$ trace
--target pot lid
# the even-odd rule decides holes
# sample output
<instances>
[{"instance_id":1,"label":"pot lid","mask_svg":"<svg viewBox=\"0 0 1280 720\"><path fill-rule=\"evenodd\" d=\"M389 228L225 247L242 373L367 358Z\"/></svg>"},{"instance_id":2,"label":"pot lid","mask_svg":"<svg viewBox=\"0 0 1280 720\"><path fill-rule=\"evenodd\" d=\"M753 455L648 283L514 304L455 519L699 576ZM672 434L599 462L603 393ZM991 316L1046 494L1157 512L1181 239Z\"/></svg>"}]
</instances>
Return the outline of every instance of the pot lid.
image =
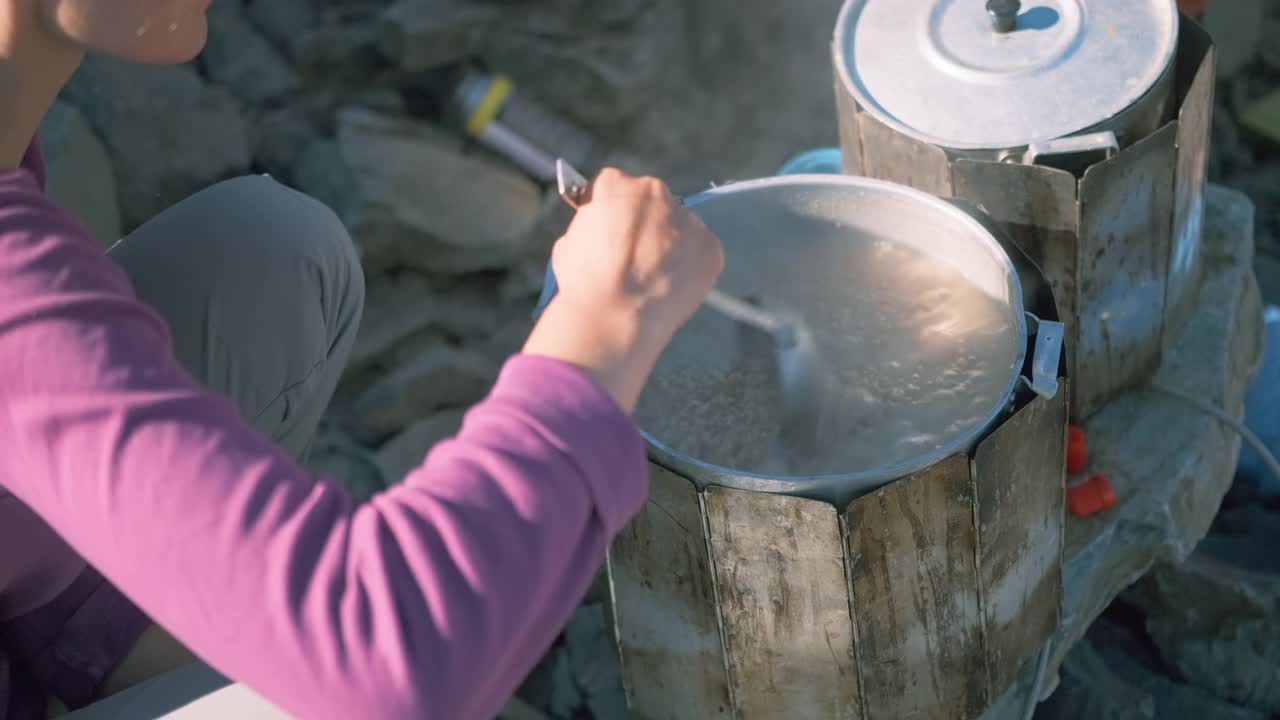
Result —
<instances>
[{"instance_id":1,"label":"pot lid","mask_svg":"<svg viewBox=\"0 0 1280 720\"><path fill-rule=\"evenodd\" d=\"M895 130L932 144L955 149L1007 149L1060 138L1097 126L1131 106L1155 85L1173 60L1178 29L1177 0L947 0L848 0L841 12L835 35L835 61L841 81L864 109Z\"/></svg>"},{"instance_id":2,"label":"pot lid","mask_svg":"<svg viewBox=\"0 0 1280 720\"><path fill-rule=\"evenodd\" d=\"M855 495L965 449L998 416L1016 385L1025 350L1021 290L1009 256L980 224L948 203L913 189L864 178L827 175L794 175L727 185L688 199L688 205L725 243L726 265L717 287L730 294L790 313L805 322L817 343L829 400L826 440L818 450L775 446L782 410L772 338L703 307L678 332L659 360L634 413L657 461L710 484L846 500Z\"/></svg>"}]
</instances>

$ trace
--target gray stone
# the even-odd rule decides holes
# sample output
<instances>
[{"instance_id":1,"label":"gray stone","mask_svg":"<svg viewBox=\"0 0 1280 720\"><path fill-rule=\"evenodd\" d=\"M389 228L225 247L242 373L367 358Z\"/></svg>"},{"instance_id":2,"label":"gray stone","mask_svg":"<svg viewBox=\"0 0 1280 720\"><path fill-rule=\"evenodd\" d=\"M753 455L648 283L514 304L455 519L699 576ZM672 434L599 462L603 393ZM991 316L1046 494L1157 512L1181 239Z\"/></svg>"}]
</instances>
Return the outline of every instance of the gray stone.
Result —
<instances>
[{"instance_id":1,"label":"gray stone","mask_svg":"<svg viewBox=\"0 0 1280 720\"><path fill-rule=\"evenodd\" d=\"M1238 569L1280 577L1280 553L1275 552L1280 546L1280 514L1267 510L1261 505L1252 503L1221 513L1215 521L1213 532L1197 546L1196 554L1229 563Z\"/></svg>"},{"instance_id":2,"label":"gray stone","mask_svg":"<svg viewBox=\"0 0 1280 720\"><path fill-rule=\"evenodd\" d=\"M341 217L349 219L352 206L356 204L357 187L355 179L344 159L337 142L331 139L318 139L308 144L294 162L289 176L296 187L332 208ZM357 236L353 238L359 246L361 238Z\"/></svg>"},{"instance_id":3,"label":"gray stone","mask_svg":"<svg viewBox=\"0 0 1280 720\"><path fill-rule=\"evenodd\" d=\"M513 77L517 91L588 127L607 128L632 119L659 96L668 77L688 73L683 63L685 10L679 2L528 3L505 12L485 41L482 55L492 69Z\"/></svg>"},{"instance_id":4,"label":"gray stone","mask_svg":"<svg viewBox=\"0 0 1280 720\"><path fill-rule=\"evenodd\" d=\"M386 9L379 21L378 34L378 47L403 70L418 71L463 60L479 51L486 34L501 15L499 6L460 0L399 0Z\"/></svg>"},{"instance_id":5,"label":"gray stone","mask_svg":"<svg viewBox=\"0 0 1280 720\"><path fill-rule=\"evenodd\" d=\"M208 75L215 82L228 88L244 102L258 104L268 103L299 89L302 82L283 56L248 20L238 2L226 1L213 3L208 12L209 26L208 41L201 56Z\"/></svg>"},{"instance_id":6,"label":"gray stone","mask_svg":"<svg viewBox=\"0 0 1280 720\"><path fill-rule=\"evenodd\" d=\"M1246 570L1198 551L1182 564L1161 563L1125 597L1146 612L1148 632L1166 660L1176 667L1189 683L1235 703L1269 715L1280 713L1280 576ZM1274 544L1266 548L1274 554Z\"/></svg>"},{"instance_id":7,"label":"gray stone","mask_svg":"<svg viewBox=\"0 0 1280 720\"><path fill-rule=\"evenodd\" d=\"M433 273L461 273L506 267L520 257L528 244L539 217L542 195L534 181L491 160L463 154L456 140L419 123L349 107L338 116L337 141L341 156L354 181L354 194L341 213L363 246L366 268L372 271L402 266Z\"/></svg>"},{"instance_id":8,"label":"gray stone","mask_svg":"<svg viewBox=\"0 0 1280 720\"><path fill-rule=\"evenodd\" d=\"M367 85L383 65L382 55L377 48L377 24L372 22L356 23L323 24L300 32L289 40L288 53L295 64L306 72L308 76L327 83L352 82Z\"/></svg>"},{"instance_id":9,"label":"gray stone","mask_svg":"<svg viewBox=\"0 0 1280 720\"><path fill-rule=\"evenodd\" d=\"M1218 40L1216 44L1218 78L1233 77L1255 58L1263 37L1265 11L1264 0L1230 0L1206 3L1200 22L1211 35Z\"/></svg>"},{"instance_id":10,"label":"gray stone","mask_svg":"<svg viewBox=\"0 0 1280 720\"><path fill-rule=\"evenodd\" d=\"M365 442L375 442L401 431L417 420L444 409L468 407L483 398L496 378L497 367L486 358L475 353L451 348L435 348L380 380L355 400L350 426L356 437Z\"/></svg>"},{"instance_id":11,"label":"gray stone","mask_svg":"<svg viewBox=\"0 0 1280 720\"><path fill-rule=\"evenodd\" d=\"M1120 500L1117 507L1083 519L1069 517L1065 530L1062 616L1047 674L1053 676L1065 655L1115 597L1159 562L1177 563L1188 557L1209 529L1233 476L1241 440L1210 416L1154 389L1140 389L1116 399L1086 423L1085 429L1091 449L1091 471L1107 474ZM1173 350L1167 354L1154 381L1178 389L1187 390L1240 418L1245 390L1261 356L1262 314L1258 288L1252 273L1252 205L1241 194L1211 185L1207 197L1204 245L1206 275L1195 312Z\"/></svg>"},{"instance_id":12,"label":"gray stone","mask_svg":"<svg viewBox=\"0 0 1280 720\"><path fill-rule=\"evenodd\" d=\"M331 423L323 422L311 447L305 465L323 478L334 482L346 489L357 502L364 502L387 487L384 477L371 454Z\"/></svg>"},{"instance_id":13,"label":"gray stone","mask_svg":"<svg viewBox=\"0 0 1280 720\"><path fill-rule=\"evenodd\" d=\"M348 368L353 371L361 369L385 355L401 342L428 326L432 318L431 308L432 294L426 279L414 273L401 273L394 275L377 275L367 280L365 316L348 362ZM435 344L444 345L442 336Z\"/></svg>"},{"instance_id":14,"label":"gray stone","mask_svg":"<svg viewBox=\"0 0 1280 720\"><path fill-rule=\"evenodd\" d=\"M528 300L529 310L533 308L533 302L539 296L545 281L549 257L540 255L536 257L526 257L508 269L498 289L498 299L508 302Z\"/></svg>"},{"instance_id":15,"label":"gray stone","mask_svg":"<svg viewBox=\"0 0 1280 720\"><path fill-rule=\"evenodd\" d=\"M249 0L246 13L258 29L278 45L285 46L293 38L317 25L319 20L310 0Z\"/></svg>"},{"instance_id":16,"label":"gray stone","mask_svg":"<svg viewBox=\"0 0 1280 720\"><path fill-rule=\"evenodd\" d=\"M293 182L293 169L309 146L320 139L320 132L308 109L292 102L281 107L263 110L252 114L249 128L254 162L264 171L288 182Z\"/></svg>"},{"instance_id":17,"label":"gray stone","mask_svg":"<svg viewBox=\"0 0 1280 720\"><path fill-rule=\"evenodd\" d=\"M1061 685L1053 695L1036 710L1036 720L1108 720L1194 718L1198 720L1266 720L1267 714L1234 705L1199 688L1176 682L1148 666L1116 645L1114 640L1124 630L1103 622L1090 633L1089 639L1078 644L1067 656L1063 665Z\"/></svg>"},{"instance_id":18,"label":"gray stone","mask_svg":"<svg viewBox=\"0 0 1280 720\"><path fill-rule=\"evenodd\" d=\"M247 135L236 100L224 89L206 86L191 67L136 65L96 55L85 61L61 96L82 110L103 140L114 163L125 233L178 201L216 181L243 173L249 168L250 156Z\"/></svg>"},{"instance_id":19,"label":"gray stone","mask_svg":"<svg viewBox=\"0 0 1280 720\"><path fill-rule=\"evenodd\" d=\"M564 632L566 649L576 687L592 718L596 720L624 720L628 717L622 682L621 668L615 653L610 620L602 604L587 604L577 610Z\"/></svg>"},{"instance_id":20,"label":"gray stone","mask_svg":"<svg viewBox=\"0 0 1280 720\"><path fill-rule=\"evenodd\" d=\"M497 330L484 342L477 346L477 350L485 355L495 362L501 363L514 354L518 353L526 342L533 325L532 319L527 312L518 317L514 317Z\"/></svg>"},{"instance_id":21,"label":"gray stone","mask_svg":"<svg viewBox=\"0 0 1280 720\"><path fill-rule=\"evenodd\" d=\"M376 453L376 461L383 475L389 483L397 483L403 480L407 474L422 464L428 452L439 442L456 434L461 427L465 411L461 409L453 409L432 415L416 422L384 444Z\"/></svg>"},{"instance_id":22,"label":"gray stone","mask_svg":"<svg viewBox=\"0 0 1280 720\"><path fill-rule=\"evenodd\" d=\"M502 311L499 300L497 283L489 278L469 277L461 280L450 287L441 289L434 293L427 306L431 316L431 326L458 341L464 343L486 339L499 327Z\"/></svg>"},{"instance_id":23,"label":"gray stone","mask_svg":"<svg viewBox=\"0 0 1280 720\"><path fill-rule=\"evenodd\" d=\"M377 366L385 367L393 371L401 367L415 363L424 356L442 349L456 348L444 334L431 326L413 333L395 345L388 351L379 356Z\"/></svg>"},{"instance_id":24,"label":"gray stone","mask_svg":"<svg viewBox=\"0 0 1280 720\"><path fill-rule=\"evenodd\" d=\"M549 706L550 714L558 718L570 718L583 717L585 713L585 699L574 678L572 665L567 650L554 655L551 670L551 693Z\"/></svg>"},{"instance_id":25,"label":"gray stone","mask_svg":"<svg viewBox=\"0 0 1280 720\"><path fill-rule=\"evenodd\" d=\"M1274 17L1269 19L1264 23L1261 36L1269 41L1260 44L1260 57L1270 71L1280 74L1280 17Z\"/></svg>"},{"instance_id":26,"label":"gray stone","mask_svg":"<svg viewBox=\"0 0 1280 720\"><path fill-rule=\"evenodd\" d=\"M102 142L79 110L65 102L59 101L52 106L40 126L39 135L47 166L47 186L49 194L62 207L77 217L90 233L107 248L121 238L122 230L115 176L111 160Z\"/></svg>"}]
</instances>

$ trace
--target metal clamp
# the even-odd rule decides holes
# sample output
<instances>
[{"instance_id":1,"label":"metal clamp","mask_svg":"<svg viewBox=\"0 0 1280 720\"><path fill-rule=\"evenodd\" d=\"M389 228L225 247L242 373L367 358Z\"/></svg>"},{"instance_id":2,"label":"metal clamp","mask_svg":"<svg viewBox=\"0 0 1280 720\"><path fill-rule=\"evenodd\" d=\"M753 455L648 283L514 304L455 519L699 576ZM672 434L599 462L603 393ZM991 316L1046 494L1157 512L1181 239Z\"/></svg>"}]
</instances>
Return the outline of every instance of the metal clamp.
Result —
<instances>
[{"instance_id":1,"label":"metal clamp","mask_svg":"<svg viewBox=\"0 0 1280 720\"><path fill-rule=\"evenodd\" d=\"M1087 164L1110 159L1119 152L1119 143L1114 131L1107 130L1083 135L1071 136L1029 145L1024 152L1010 152L1002 156L1001 161L1028 165L1043 164L1043 159L1076 156L1083 160L1095 155L1098 158Z\"/></svg>"},{"instance_id":2,"label":"metal clamp","mask_svg":"<svg viewBox=\"0 0 1280 720\"><path fill-rule=\"evenodd\" d=\"M1065 326L1062 322L1043 320L1030 312L1026 312L1028 336L1035 335L1035 341L1032 351L1032 377L1020 376L1029 389L1044 398L1053 398L1058 393L1058 369L1062 355L1065 332Z\"/></svg>"}]
</instances>

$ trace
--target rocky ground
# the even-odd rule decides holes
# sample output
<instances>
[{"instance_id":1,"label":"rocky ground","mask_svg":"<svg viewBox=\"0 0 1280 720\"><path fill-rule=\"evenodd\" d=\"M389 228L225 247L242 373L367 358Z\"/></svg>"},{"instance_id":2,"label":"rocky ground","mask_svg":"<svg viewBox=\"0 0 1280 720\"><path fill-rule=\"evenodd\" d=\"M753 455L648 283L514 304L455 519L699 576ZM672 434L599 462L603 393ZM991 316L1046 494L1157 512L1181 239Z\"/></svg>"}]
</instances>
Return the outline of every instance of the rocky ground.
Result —
<instances>
[{"instance_id":1,"label":"rocky ground","mask_svg":"<svg viewBox=\"0 0 1280 720\"><path fill-rule=\"evenodd\" d=\"M794 152L836 142L828 43L840 0L598 0L214 0L208 49L194 63L179 67L136 67L94 57L73 80L43 127L53 190L106 245L171 203L214 181L246 172L266 172L331 204L349 225L364 257L370 298L359 342L311 462L365 497L401 477L434 441L455 432L463 409L484 395L501 361L524 340L549 246L570 216L551 191L485 149L466 142L456 127L436 116L428 69L470 56L514 77L518 89L594 134L614 165L664 175L679 193L727 180L771 174ZM1040 710L1045 717L1263 717L1280 712L1280 644L1274 637L1280 600L1280 569L1261 548L1280 539L1280 516L1244 489L1232 495L1211 539L1186 567L1155 572L1108 612L1087 644L1071 654L1055 697ZM1211 176L1248 192L1258 205L1258 274L1270 302L1280 302L1280 151L1242 131L1236 119L1250 101L1280 86L1279 40L1262 42L1219 86ZM556 718L621 718L619 683L598 588L521 691L529 705ZM1264 28L1263 38L1280 38L1279 13ZM1257 559L1256 567L1230 567L1244 557Z\"/></svg>"}]
</instances>

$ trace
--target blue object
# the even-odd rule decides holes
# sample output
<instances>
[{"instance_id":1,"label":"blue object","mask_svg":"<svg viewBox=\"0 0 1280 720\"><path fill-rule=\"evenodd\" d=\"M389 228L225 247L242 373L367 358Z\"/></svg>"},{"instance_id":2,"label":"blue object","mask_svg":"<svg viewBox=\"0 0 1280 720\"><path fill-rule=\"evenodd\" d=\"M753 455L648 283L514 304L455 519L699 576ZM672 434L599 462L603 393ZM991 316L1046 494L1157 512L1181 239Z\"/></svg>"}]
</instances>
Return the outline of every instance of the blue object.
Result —
<instances>
[{"instance_id":1,"label":"blue object","mask_svg":"<svg viewBox=\"0 0 1280 720\"><path fill-rule=\"evenodd\" d=\"M809 150L792 157L776 173L780 176L798 174L843 174L842 153L838 147L824 147Z\"/></svg>"},{"instance_id":2,"label":"blue object","mask_svg":"<svg viewBox=\"0 0 1280 720\"><path fill-rule=\"evenodd\" d=\"M837 147L823 147L809 150L792 157L779 170L777 175L812 174L843 174L841 150ZM550 262L548 262L545 274L543 287L533 313L534 320L538 317L559 289Z\"/></svg>"},{"instance_id":3,"label":"blue object","mask_svg":"<svg viewBox=\"0 0 1280 720\"><path fill-rule=\"evenodd\" d=\"M1265 309L1264 350L1260 367L1245 396L1245 425L1275 454L1280 454L1280 307L1269 306ZM1260 456L1248 443L1243 443L1236 473L1237 478L1255 487L1263 497L1280 497L1280 480L1274 477Z\"/></svg>"}]
</instances>

